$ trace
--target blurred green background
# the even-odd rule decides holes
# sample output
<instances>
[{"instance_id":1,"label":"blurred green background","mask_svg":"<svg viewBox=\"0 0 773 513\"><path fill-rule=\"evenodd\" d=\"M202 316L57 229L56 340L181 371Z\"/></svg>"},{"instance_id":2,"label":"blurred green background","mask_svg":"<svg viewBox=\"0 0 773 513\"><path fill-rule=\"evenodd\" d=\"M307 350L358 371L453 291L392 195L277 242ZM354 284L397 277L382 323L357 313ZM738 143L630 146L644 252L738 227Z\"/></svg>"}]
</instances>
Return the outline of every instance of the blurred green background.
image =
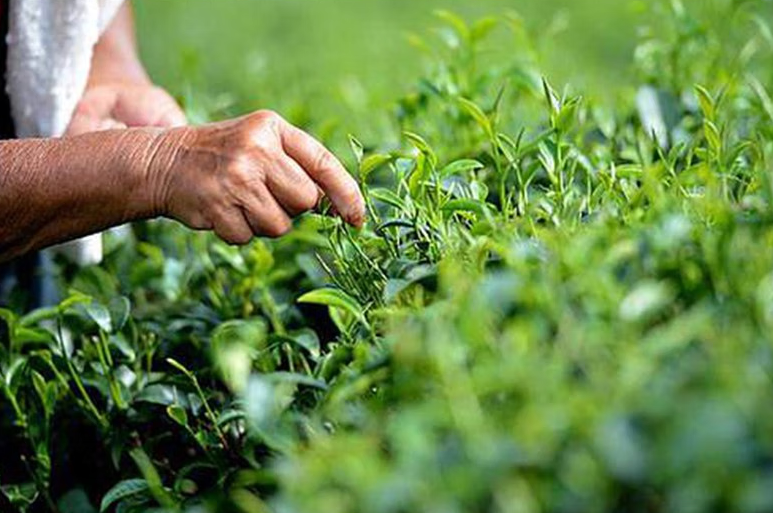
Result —
<instances>
[{"instance_id":1,"label":"blurred green background","mask_svg":"<svg viewBox=\"0 0 773 513\"><path fill-rule=\"evenodd\" d=\"M569 83L575 92L609 106L633 83L633 56L643 26L648 24L655 31L664 30L664 23L645 14L654 3L680 2L693 12L714 10L729 0L134 0L143 57L154 79L175 94L186 99L194 122L204 121L208 116L195 116L196 111L221 117L261 108L276 109L296 123L318 126L328 121L342 132L376 131L376 117L415 84L427 57L409 44L407 34L418 34L431 40L441 23L433 14L440 8L458 13L470 21L483 17L517 12L532 39L537 41L538 67L559 90ZM491 62L501 66L523 51L513 33L501 27L485 48ZM723 32L727 21L717 14L705 17L712 22L711 30Z\"/></svg>"},{"instance_id":2,"label":"blurred green background","mask_svg":"<svg viewBox=\"0 0 773 513\"><path fill-rule=\"evenodd\" d=\"M143 54L153 77L179 95L189 91L212 96L226 93L250 107L286 108L301 101L311 106L314 117L333 114L342 94L350 101L366 101L375 108L386 104L413 84L423 62L422 55L407 42L407 33L426 34L440 23L432 17L437 9L449 9L471 19L517 11L534 34L545 39L541 52L545 58L541 65L555 83L571 82L578 87L598 86L613 87L625 82L636 38L637 8L630 0L215 0L139 0L135 1ZM490 52L515 52L514 40L502 30Z\"/></svg>"}]
</instances>

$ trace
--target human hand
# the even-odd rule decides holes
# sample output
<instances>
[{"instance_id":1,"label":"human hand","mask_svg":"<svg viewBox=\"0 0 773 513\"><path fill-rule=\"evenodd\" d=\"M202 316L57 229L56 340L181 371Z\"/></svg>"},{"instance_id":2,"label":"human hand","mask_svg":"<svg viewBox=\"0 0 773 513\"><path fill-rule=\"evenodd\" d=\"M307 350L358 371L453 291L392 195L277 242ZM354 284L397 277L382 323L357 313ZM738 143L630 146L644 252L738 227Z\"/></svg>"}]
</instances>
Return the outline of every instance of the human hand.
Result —
<instances>
[{"instance_id":1,"label":"human hand","mask_svg":"<svg viewBox=\"0 0 773 513\"><path fill-rule=\"evenodd\" d=\"M87 89L77 107L66 133L69 137L97 131L134 127L156 127L169 128L187 125L186 116L173 98L164 90L151 84L115 82L91 86Z\"/></svg>"},{"instance_id":2,"label":"human hand","mask_svg":"<svg viewBox=\"0 0 773 513\"><path fill-rule=\"evenodd\" d=\"M356 182L335 156L320 143L273 112L261 111L234 120L197 127L186 127L164 132L157 138L148 154L146 180L154 213L177 219L193 229L213 230L225 241L232 244L246 244L255 236L280 237L291 229L291 218L316 207L323 196L327 195L340 216L352 225L361 226L365 217L364 201Z\"/></svg>"}]
</instances>

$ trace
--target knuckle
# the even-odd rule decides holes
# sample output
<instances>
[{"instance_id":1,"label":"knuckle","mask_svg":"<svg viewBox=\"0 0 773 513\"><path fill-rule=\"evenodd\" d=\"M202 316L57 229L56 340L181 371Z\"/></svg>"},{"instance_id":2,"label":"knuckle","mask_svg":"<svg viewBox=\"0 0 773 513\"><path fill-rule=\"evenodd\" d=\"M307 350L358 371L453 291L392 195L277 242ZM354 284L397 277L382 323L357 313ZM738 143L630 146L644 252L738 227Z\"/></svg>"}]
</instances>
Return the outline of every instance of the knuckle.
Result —
<instances>
[{"instance_id":1,"label":"knuckle","mask_svg":"<svg viewBox=\"0 0 773 513\"><path fill-rule=\"evenodd\" d=\"M298 206L298 210L302 212L307 212L312 210L317 207L318 201L316 197L308 196L303 196L299 201Z\"/></svg>"},{"instance_id":2,"label":"knuckle","mask_svg":"<svg viewBox=\"0 0 773 513\"><path fill-rule=\"evenodd\" d=\"M359 192L356 188L352 186L348 186L343 189L340 197L342 202L342 206L348 210L353 211L359 208L361 203L361 196Z\"/></svg>"},{"instance_id":3,"label":"knuckle","mask_svg":"<svg viewBox=\"0 0 773 513\"><path fill-rule=\"evenodd\" d=\"M335 169L337 161L334 158L329 152L323 149L319 149L314 157L314 167L319 174L331 173Z\"/></svg>"},{"instance_id":4,"label":"knuckle","mask_svg":"<svg viewBox=\"0 0 773 513\"><path fill-rule=\"evenodd\" d=\"M245 157L262 162L271 162L277 160L280 156L282 152L278 131L273 124L259 123L251 123L241 127L235 138L236 147L240 149Z\"/></svg>"},{"instance_id":5,"label":"knuckle","mask_svg":"<svg viewBox=\"0 0 773 513\"><path fill-rule=\"evenodd\" d=\"M231 185L235 191L243 192L253 188L258 183L264 182L266 177L264 167L253 165L249 158L241 157L233 159L229 164L226 171Z\"/></svg>"},{"instance_id":6,"label":"knuckle","mask_svg":"<svg viewBox=\"0 0 773 513\"><path fill-rule=\"evenodd\" d=\"M189 223L190 228L197 231L211 230L213 227L213 223L208 220L207 216L200 214L198 214L193 216Z\"/></svg>"},{"instance_id":7,"label":"knuckle","mask_svg":"<svg viewBox=\"0 0 773 513\"><path fill-rule=\"evenodd\" d=\"M252 234L247 234L247 233L227 231L223 233L218 233L218 236L222 239L227 243L231 245L240 246L248 244L252 239Z\"/></svg>"},{"instance_id":8,"label":"knuckle","mask_svg":"<svg viewBox=\"0 0 773 513\"><path fill-rule=\"evenodd\" d=\"M289 233L292 227L292 225L288 218L280 221L276 221L267 225L264 232L267 237L274 238L279 238Z\"/></svg>"},{"instance_id":9,"label":"knuckle","mask_svg":"<svg viewBox=\"0 0 773 513\"><path fill-rule=\"evenodd\" d=\"M270 110L259 110L249 117L260 126L267 126L275 129L278 125L284 121L280 115L274 111Z\"/></svg>"},{"instance_id":10,"label":"knuckle","mask_svg":"<svg viewBox=\"0 0 773 513\"><path fill-rule=\"evenodd\" d=\"M252 140L252 145L247 155L250 160L266 164L267 163L275 162L280 157L280 151L274 139L263 134L259 133Z\"/></svg>"},{"instance_id":11,"label":"knuckle","mask_svg":"<svg viewBox=\"0 0 773 513\"><path fill-rule=\"evenodd\" d=\"M303 211L308 211L316 208L319 202L320 198L319 191L315 185L310 185L300 194L298 198L299 208Z\"/></svg>"}]
</instances>

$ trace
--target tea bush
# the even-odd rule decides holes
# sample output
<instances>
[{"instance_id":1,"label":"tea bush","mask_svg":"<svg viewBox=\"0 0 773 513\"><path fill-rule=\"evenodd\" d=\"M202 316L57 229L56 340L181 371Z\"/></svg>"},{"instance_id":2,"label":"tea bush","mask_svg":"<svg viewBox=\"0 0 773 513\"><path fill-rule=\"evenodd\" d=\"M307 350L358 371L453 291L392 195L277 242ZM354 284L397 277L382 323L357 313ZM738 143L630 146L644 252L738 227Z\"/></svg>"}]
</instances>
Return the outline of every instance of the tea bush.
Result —
<instances>
[{"instance_id":1,"label":"tea bush","mask_svg":"<svg viewBox=\"0 0 773 513\"><path fill-rule=\"evenodd\" d=\"M719 1L716 17L693 14L679 2L655 3L635 56L640 89L619 94L611 110L541 77L524 20L512 14L471 23L442 11L440 37L413 41L434 57L429 72L378 126L395 126L380 142L349 138L352 167L365 192L370 220L357 232L321 212L302 218L291 236L238 249L160 222L136 226L131 237L112 238L104 265L77 271L61 264L61 281L71 293L59 306L25 314L3 309L4 330L0 350L0 511L84 512L435 512L726 511L761 513L773 510L773 175L773 38L769 25L770 1ZM486 39L493 30L508 31L515 42L510 62L486 62Z\"/></svg>"}]
</instances>

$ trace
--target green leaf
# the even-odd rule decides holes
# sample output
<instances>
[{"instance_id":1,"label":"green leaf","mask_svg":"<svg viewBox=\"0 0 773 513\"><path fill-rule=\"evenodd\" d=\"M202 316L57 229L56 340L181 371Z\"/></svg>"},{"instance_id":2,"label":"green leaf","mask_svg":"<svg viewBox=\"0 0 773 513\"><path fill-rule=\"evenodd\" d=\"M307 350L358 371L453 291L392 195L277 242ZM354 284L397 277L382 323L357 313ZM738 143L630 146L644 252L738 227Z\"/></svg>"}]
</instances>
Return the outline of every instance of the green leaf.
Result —
<instances>
[{"instance_id":1,"label":"green leaf","mask_svg":"<svg viewBox=\"0 0 773 513\"><path fill-rule=\"evenodd\" d=\"M773 100L764 85L755 77L750 77L749 80L751 86L759 100L770 122L773 122Z\"/></svg>"},{"instance_id":2,"label":"green leaf","mask_svg":"<svg viewBox=\"0 0 773 513\"><path fill-rule=\"evenodd\" d=\"M440 174L442 178L458 175L462 175L482 169L486 166L480 162L473 159L461 159L453 162L449 164L440 171Z\"/></svg>"},{"instance_id":3,"label":"green leaf","mask_svg":"<svg viewBox=\"0 0 773 513\"><path fill-rule=\"evenodd\" d=\"M176 360L171 358L167 358L166 361L173 367L185 375L190 378L194 377L194 374L184 366Z\"/></svg>"},{"instance_id":4,"label":"green leaf","mask_svg":"<svg viewBox=\"0 0 773 513\"><path fill-rule=\"evenodd\" d=\"M13 333L13 339L14 343L18 348L29 344L34 345L47 345L53 343L55 339L51 333L45 329L35 328L29 328L18 326Z\"/></svg>"},{"instance_id":5,"label":"green leaf","mask_svg":"<svg viewBox=\"0 0 773 513\"><path fill-rule=\"evenodd\" d=\"M58 305L59 311L63 313L67 312L75 306L87 304L94 300L89 296L76 290L70 292L70 295Z\"/></svg>"},{"instance_id":6,"label":"green leaf","mask_svg":"<svg viewBox=\"0 0 773 513\"><path fill-rule=\"evenodd\" d=\"M575 97L562 104L560 110L554 117L552 123L554 128L559 131L564 132L568 131L572 126L576 118L579 107L581 103L581 98Z\"/></svg>"},{"instance_id":7,"label":"green leaf","mask_svg":"<svg viewBox=\"0 0 773 513\"><path fill-rule=\"evenodd\" d=\"M456 100L461 109L474 119L479 126L483 129L489 139L494 140L493 126L491 121L484 111L476 104L470 100L459 96Z\"/></svg>"},{"instance_id":8,"label":"green leaf","mask_svg":"<svg viewBox=\"0 0 773 513\"><path fill-rule=\"evenodd\" d=\"M433 14L438 18L446 23L453 28L453 29L462 40L466 41L470 41L471 37L471 32L466 22L459 16L447 10L438 10Z\"/></svg>"},{"instance_id":9,"label":"green leaf","mask_svg":"<svg viewBox=\"0 0 773 513\"><path fill-rule=\"evenodd\" d=\"M360 165L360 175L362 180L366 180L371 173L381 167L393 161L395 157L385 154L373 154L365 158Z\"/></svg>"},{"instance_id":10,"label":"green leaf","mask_svg":"<svg viewBox=\"0 0 773 513\"><path fill-rule=\"evenodd\" d=\"M59 307L50 307L46 308L41 308L27 314L18 321L19 325L29 327L37 325L44 321L55 319L59 316L60 312Z\"/></svg>"},{"instance_id":11,"label":"green leaf","mask_svg":"<svg viewBox=\"0 0 773 513\"><path fill-rule=\"evenodd\" d=\"M716 108L715 101L711 94L703 87L699 85L695 85L694 90L704 117L708 120L713 122L716 118Z\"/></svg>"},{"instance_id":12,"label":"green leaf","mask_svg":"<svg viewBox=\"0 0 773 513\"><path fill-rule=\"evenodd\" d=\"M0 308L0 320L4 321L8 324L9 328L13 327L17 321L17 315L10 310L4 308Z\"/></svg>"},{"instance_id":13,"label":"green leaf","mask_svg":"<svg viewBox=\"0 0 773 513\"><path fill-rule=\"evenodd\" d=\"M715 156L719 157L722 153L723 146L722 137L718 128L713 122L708 119L704 121L704 132L710 149Z\"/></svg>"},{"instance_id":14,"label":"green leaf","mask_svg":"<svg viewBox=\"0 0 773 513\"><path fill-rule=\"evenodd\" d=\"M181 396L177 388L173 386L156 383L157 384L152 384L144 388L135 396L134 401L139 402L144 402L152 404L156 404L164 406L168 406L177 402Z\"/></svg>"},{"instance_id":15,"label":"green leaf","mask_svg":"<svg viewBox=\"0 0 773 513\"><path fill-rule=\"evenodd\" d=\"M328 390L328 385L324 382L309 376L303 374L286 372L276 372L263 375L263 378L269 382L274 384L281 383L289 383L297 385L301 385L322 390Z\"/></svg>"},{"instance_id":16,"label":"green leaf","mask_svg":"<svg viewBox=\"0 0 773 513\"><path fill-rule=\"evenodd\" d=\"M358 165L362 165L364 154L364 148L363 144L352 135L349 135L348 138L351 150L355 157Z\"/></svg>"},{"instance_id":17,"label":"green leaf","mask_svg":"<svg viewBox=\"0 0 773 513\"><path fill-rule=\"evenodd\" d=\"M145 479L149 491L158 503L167 508L172 508L176 506L176 502L169 492L164 486L158 471L145 451L141 448L136 448L130 451L130 455Z\"/></svg>"},{"instance_id":18,"label":"green leaf","mask_svg":"<svg viewBox=\"0 0 773 513\"><path fill-rule=\"evenodd\" d=\"M387 189L377 188L369 191L372 198L380 202L387 204L401 211L406 210L406 202L391 190Z\"/></svg>"},{"instance_id":19,"label":"green leaf","mask_svg":"<svg viewBox=\"0 0 773 513\"><path fill-rule=\"evenodd\" d=\"M172 404L167 407L166 411L168 416L174 421L181 426L186 427L188 426L188 418L186 410L181 406L177 404Z\"/></svg>"},{"instance_id":20,"label":"green leaf","mask_svg":"<svg viewBox=\"0 0 773 513\"><path fill-rule=\"evenodd\" d=\"M474 22L470 31L472 41L477 42L487 38L498 25L500 21L495 17L486 17Z\"/></svg>"},{"instance_id":21,"label":"green leaf","mask_svg":"<svg viewBox=\"0 0 773 513\"><path fill-rule=\"evenodd\" d=\"M560 111L561 107L561 101L558 95L548 81L544 76L542 79L543 93L547 102L549 109L551 113L551 117L555 115Z\"/></svg>"},{"instance_id":22,"label":"green leaf","mask_svg":"<svg viewBox=\"0 0 773 513\"><path fill-rule=\"evenodd\" d=\"M426 140L418 134L406 131L404 135L413 146L420 152L427 157L429 163L432 168L437 167L438 158L434 151Z\"/></svg>"},{"instance_id":23,"label":"green leaf","mask_svg":"<svg viewBox=\"0 0 773 513\"><path fill-rule=\"evenodd\" d=\"M12 485L4 485L0 486L0 491L12 504L21 508L21 511L27 511L27 507L31 505L36 501L40 494L35 483L22 483L24 484Z\"/></svg>"},{"instance_id":24,"label":"green leaf","mask_svg":"<svg viewBox=\"0 0 773 513\"><path fill-rule=\"evenodd\" d=\"M100 512L103 513L109 509L113 505L125 499L148 493L150 488L146 480L142 479L129 479L120 482L108 491L103 498L100 504Z\"/></svg>"},{"instance_id":25,"label":"green leaf","mask_svg":"<svg viewBox=\"0 0 773 513\"><path fill-rule=\"evenodd\" d=\"M269 344L272 345L278 343L288 343L304 349L315 359L320 357L321 351L321 346L319 337L315 331L307 328L281 335L277 334L270 335Z\"/></svg>"},{"instance_id":26,"label":"green leaf","mask_svg":"<svg viewBox=\"0 0 773 513\"><path fill-rule=\"evenodd\" d=\"M85 305L85 310L88 317L90 319L103 331L110 334L113 330L113 327L110 312L104 305L93 299L89 304Z\"/></svg>"},{"instance_id":27,"label":"green leaf","mask_svg":"<svg viewBox=\"0 0 773 513\"><path fill-rule=\"evenodd\" d=\"M32 371L32 377L33 385L43 407L46 417L50 417L54 412L54 405L56 398L55 391L56 383L47 383L44 377L38 371Z\"/></svg>"},{"instance_id":28,"label":"green leaf","mask_svg":"<svg viewBox=\"0 0 773 513\"><path fill-rule=\"evenodd\" d=\"M452 200L443 205L442 210L443 212L452 214L462 212L470 212L481 216L485 216L488 214L486 205L481 202L469 199L458 199L456 200Z\"/></svg>"},{"instance_id":29,"label":"green leaf","mask_svg":"<svg viewBox=\"0 0 773 513\"><path fill-rule=\"evenodd\" d=\"M246 386L258 351L265 346L268 328L264 319L254 319L250 320L236 320L223 323L213 332L211 351L215 367L231 391L237 393L242 391Z\"/></svg>"},{"instance_id":30,"label":"green leaf","mask_svg":"<svg viewBox=\"0 0 773 513\"><path fill-rule=\"evenodd\" d=\"M131 303L129 299L123 296L112 298L108 306L110 314L112 327L116 331L122 330L129 318L131 311Z\"/></svg>"},{"instance_id":31,"label":"green leaf","mask_svg":"<svg viewBox=\"0 0 773 513\"><path fill-rule=\"evenodd\" d=\"M340 309L352 315L364 325L368 325L364 315L364 309L354 298L339 289L326 288L316 290L302 296L298 299L298 303L316 304Z\"/></svg>"}]
</instances>

